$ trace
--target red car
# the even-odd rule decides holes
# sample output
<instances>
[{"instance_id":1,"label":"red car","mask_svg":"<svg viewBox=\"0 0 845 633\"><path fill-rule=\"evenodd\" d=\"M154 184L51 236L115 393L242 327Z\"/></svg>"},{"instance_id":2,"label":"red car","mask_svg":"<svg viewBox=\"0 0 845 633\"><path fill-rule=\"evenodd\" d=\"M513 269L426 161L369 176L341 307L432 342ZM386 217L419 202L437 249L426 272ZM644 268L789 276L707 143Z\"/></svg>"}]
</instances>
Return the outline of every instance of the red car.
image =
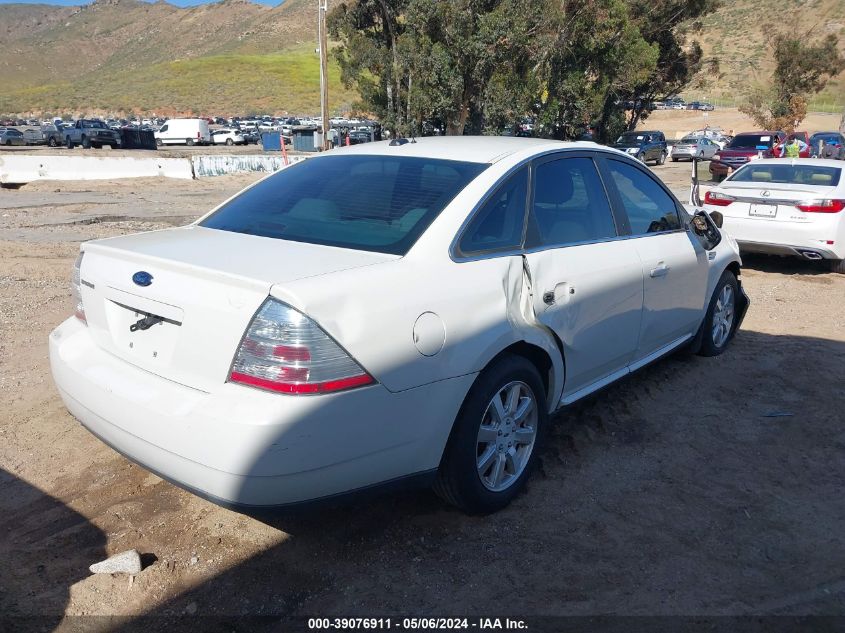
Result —
<instances>
[{"instance_id":1,"label":"red car","mask_svg":"<svg viewBox=\"0 0 845 633\"><path fill-rule=\"evenodd\" d=\"M786 133L782 131L757 131L755 132L745 132L737 134L726 147L714 155L709 165L709 170L714 179L721 180L753 158L771 158L779 156L774 149L783 143L787 137Z\"/></svg>"}]
</instances>

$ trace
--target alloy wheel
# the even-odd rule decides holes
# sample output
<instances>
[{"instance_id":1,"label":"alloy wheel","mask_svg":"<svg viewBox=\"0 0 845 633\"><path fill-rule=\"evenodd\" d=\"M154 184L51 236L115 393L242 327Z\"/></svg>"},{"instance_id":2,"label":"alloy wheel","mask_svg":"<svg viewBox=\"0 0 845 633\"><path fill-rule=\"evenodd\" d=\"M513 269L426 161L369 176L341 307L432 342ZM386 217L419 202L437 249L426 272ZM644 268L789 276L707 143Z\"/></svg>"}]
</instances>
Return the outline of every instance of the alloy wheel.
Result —
<instances>
[{"instance_id":1,"label":"alloy wheel","mask_svg":"<svg viewBox=\"0 0 845 633\"><path fill-rule=\"evenodd\" d=\"M729 285L725 285L719 294L714 310L712 324L712 340L714 345L719 348L723 347L729 338L733 324L734 318L734 293L733 288Z\"/></svg>"},{"instance_id":2,"label":"alloy wheel","mask_svg":"<svg viewBox=\"0 0 845 633\"><path fill-rule=\"evenodd\" d=\"M490 401L482 418L477 438L477 467L478 475L484 487L493 492L500 492L507 489L515 483L523 472L530 459L536 441L537 429L537 403L533 392L528 385L520 381L513 381L501 388Z\"/></svg>"}]
</instances>

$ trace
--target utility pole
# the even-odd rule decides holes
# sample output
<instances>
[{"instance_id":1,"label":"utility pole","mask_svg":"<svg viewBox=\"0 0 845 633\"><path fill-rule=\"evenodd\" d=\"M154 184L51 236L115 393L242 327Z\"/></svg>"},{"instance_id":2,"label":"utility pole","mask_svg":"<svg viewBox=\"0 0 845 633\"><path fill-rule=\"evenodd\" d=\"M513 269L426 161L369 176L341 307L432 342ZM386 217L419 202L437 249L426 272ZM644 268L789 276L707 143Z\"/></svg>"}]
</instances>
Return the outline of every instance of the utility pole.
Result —
<instances>
[{"instance_id":1,"label":"utility pole","mask_svg":"<svg viewBox=\"0 0 845 633\"><path fill-rule=\"evenodd\" d=\"M320 90L321 112L323 135L323 150L330 149L329 138L328 84L327 69L327 29L326 25L327 3L328 0L318 0L318 39L320 58Z\"/></svg>"}]
</instances>

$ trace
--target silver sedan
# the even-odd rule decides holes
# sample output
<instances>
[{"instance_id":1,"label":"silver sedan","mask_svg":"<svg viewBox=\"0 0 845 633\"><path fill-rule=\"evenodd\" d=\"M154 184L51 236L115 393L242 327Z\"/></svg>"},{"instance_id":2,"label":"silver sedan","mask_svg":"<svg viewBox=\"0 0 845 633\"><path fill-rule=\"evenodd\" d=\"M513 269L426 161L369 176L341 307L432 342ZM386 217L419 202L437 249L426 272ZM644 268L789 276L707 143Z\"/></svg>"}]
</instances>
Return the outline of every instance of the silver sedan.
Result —
<instances>
[{"instance_id":1,"label":"silver sedan","mask_svg":"<svg viewBox=\"0 0 845 633\"><path fill-rule=\"evenodd\" d=\"M676 162L681 159L687 159L691 160L695 158L711 159L719 150L719 145L707 138L703 137L686 137L673 146L671 154L672 161Z\"/></svg>"}]
</instances>

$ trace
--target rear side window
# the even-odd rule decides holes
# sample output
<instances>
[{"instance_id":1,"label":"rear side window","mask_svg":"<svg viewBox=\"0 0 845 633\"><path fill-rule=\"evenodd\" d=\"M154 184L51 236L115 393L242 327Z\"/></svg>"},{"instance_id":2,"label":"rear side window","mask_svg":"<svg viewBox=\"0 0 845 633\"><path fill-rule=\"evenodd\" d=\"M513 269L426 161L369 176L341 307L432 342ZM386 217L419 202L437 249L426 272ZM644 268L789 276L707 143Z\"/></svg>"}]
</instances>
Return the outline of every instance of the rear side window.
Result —
<instances>
[{"instance_id":1,"label":"rear side window","mask_svg":"<svg viewBox=\"0 0 845 633\"><path fill-rule=\"evenodd\" d=\"M740 169L728 179L732 182L757 182L831 187L840 184L841 168L803 164L798 165L782 164L775 164L769 163L756 165L751 163Z\"/></svg>"},{"instance_id":2,"label":"rear side window","mask_svg":"<svg viewBox=\"0 0 845 633\"><path fill-rule=\"evenodd\" d=\"M616 237L617 233L605 191L593 161L588 158L566 158L540 163L536 169L532 212L539 245L545 246L562 245L594 241Z\"/></svg>"},{"instance_id":3,"label":"rear side window","mask_svg":"<svg viewBox=\"0 0 845 633\"><path fill-rule=\"evenodd\" d=\"M628 217L633 235L642 235L664 231L676 230L681 226L675 201L655 179L634 166L615 160L608 160L607 165L625 211Z\"/></svg>"},{"instance_id":4,"label":"rear side window","mask_svg":"<svg viewBox=\"0 0 845 633\"><path fill-rule=\"evenodd\" d=\"M459 247L462 254L507 250L520 247L522 243L522 237L525 218L528 177L527 169L523 168L498 188L474 217L461 239Z\"/></svg>"},{"instance_id":5,"label":"rear side window","mask_svg":"<svg viewBox=\"0 0 845 633\"><path fill-rule=\"evenodd\" d=\"M285 169L242 193L199 224L205 227L278 239L404 255L449 202L471 181L489 165L485 164L411 157L374 155L347 155L312 158Z\"/></svg>"}]
</instances>

